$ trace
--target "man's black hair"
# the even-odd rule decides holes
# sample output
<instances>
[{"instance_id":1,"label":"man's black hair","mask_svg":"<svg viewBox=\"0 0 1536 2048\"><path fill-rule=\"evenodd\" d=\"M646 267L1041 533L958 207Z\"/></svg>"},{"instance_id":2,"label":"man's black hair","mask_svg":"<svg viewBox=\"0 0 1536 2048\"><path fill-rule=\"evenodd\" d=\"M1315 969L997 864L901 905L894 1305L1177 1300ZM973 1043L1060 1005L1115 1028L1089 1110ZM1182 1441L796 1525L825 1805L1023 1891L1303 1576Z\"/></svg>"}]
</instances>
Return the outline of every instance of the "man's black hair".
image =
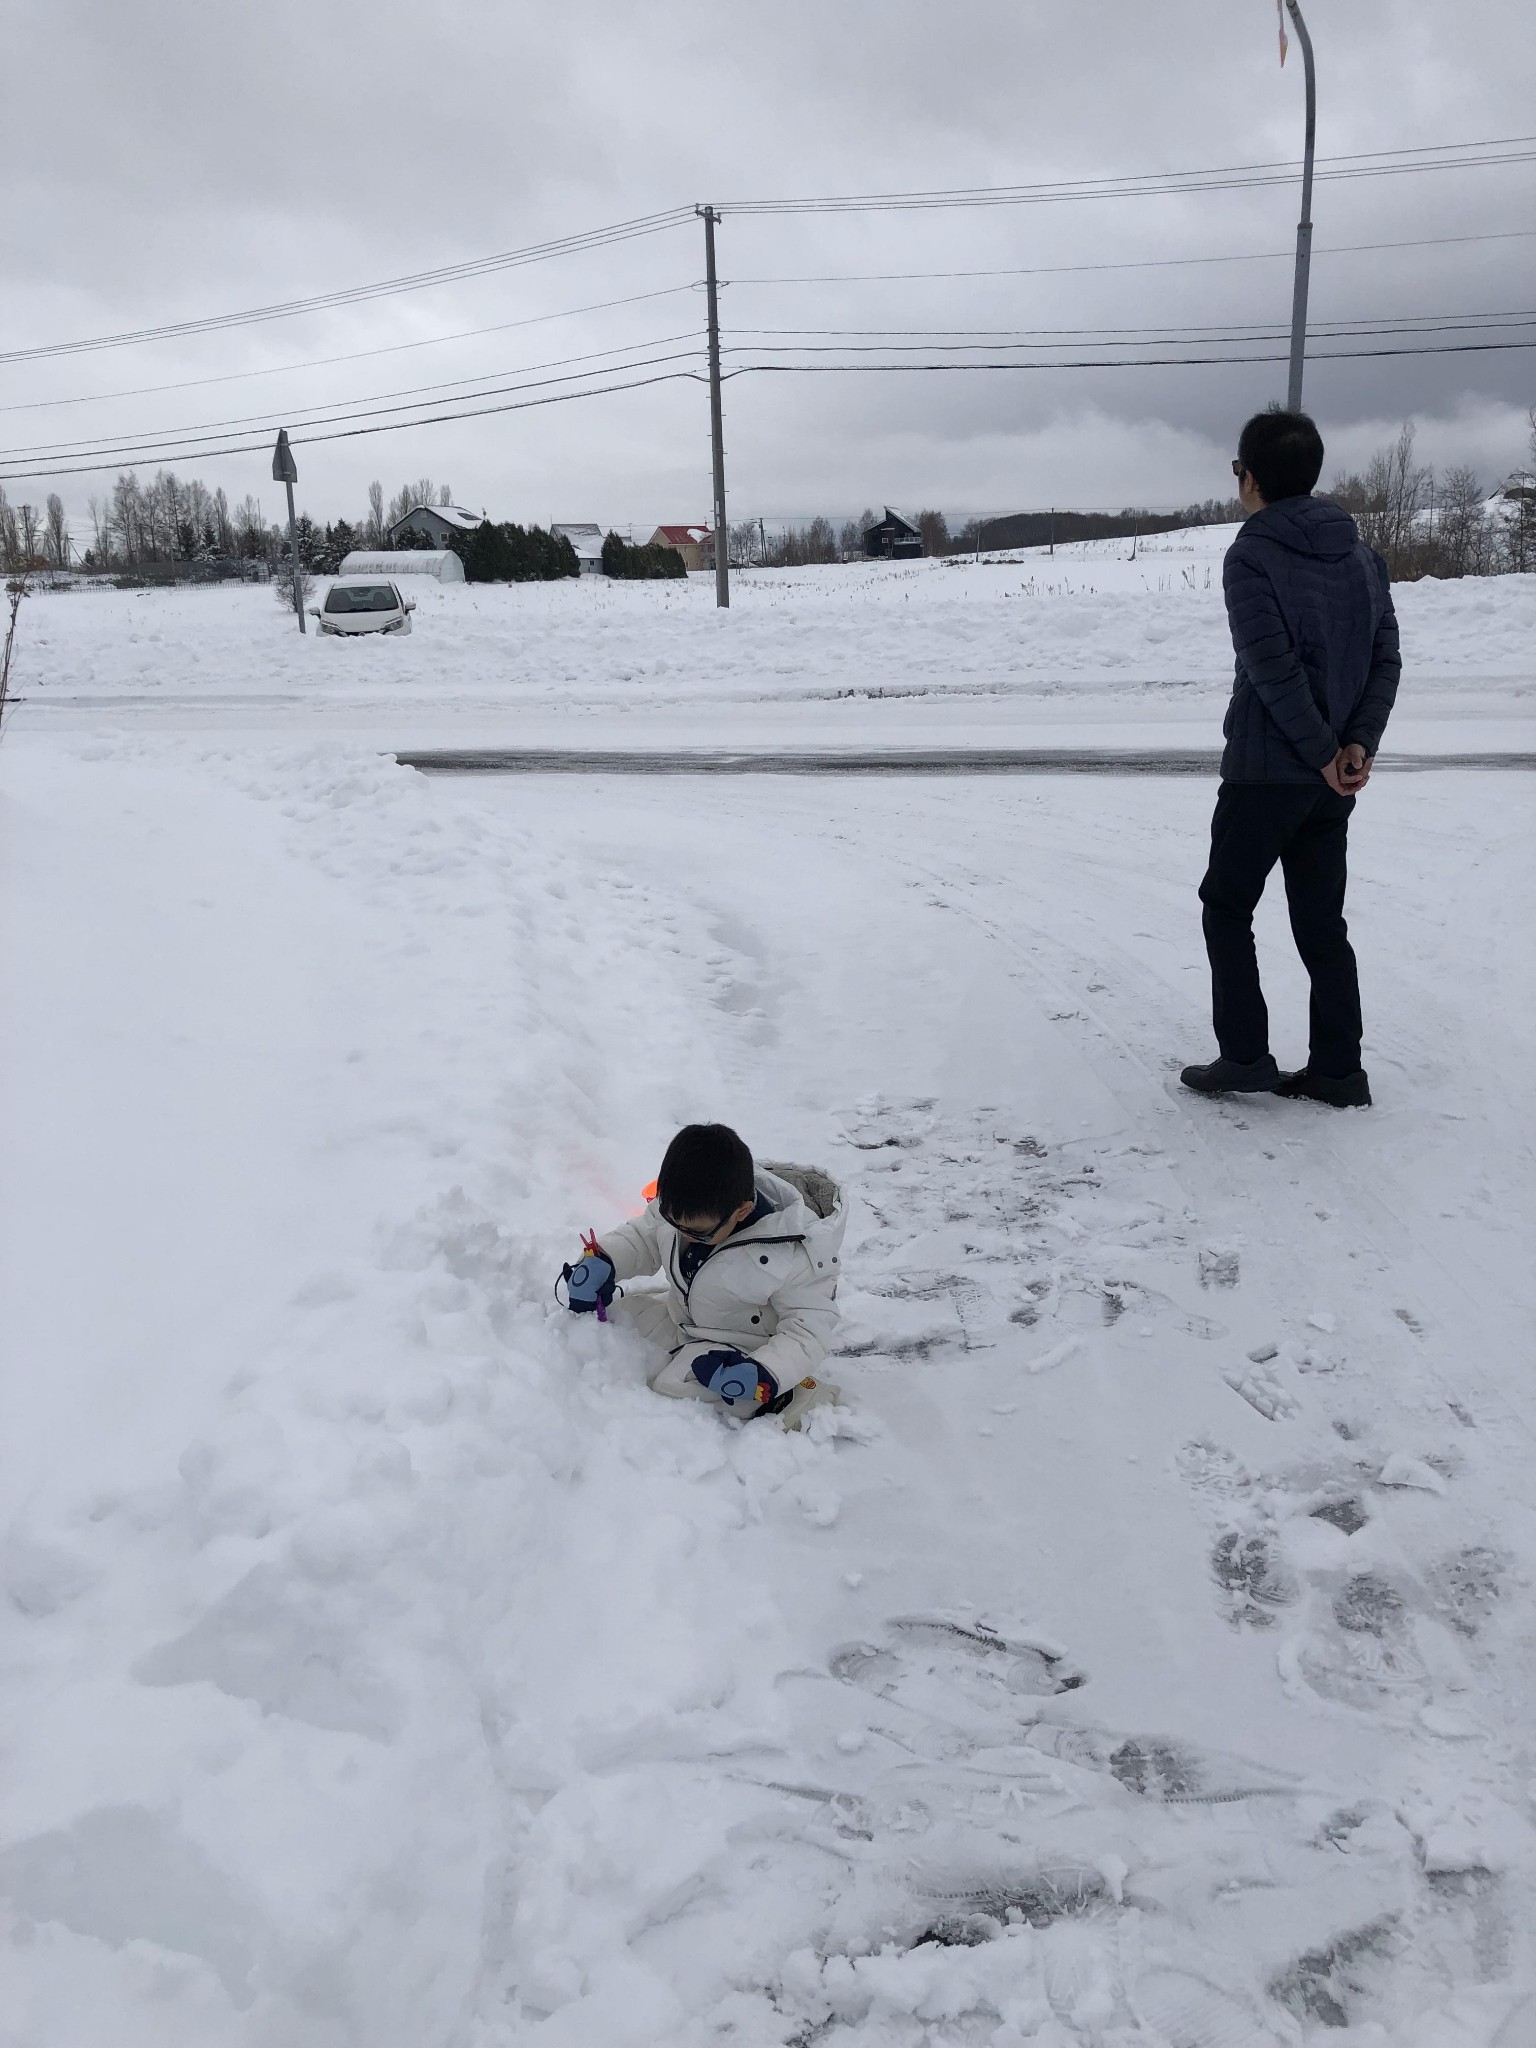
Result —
<instances>
[{"instance_id":1,"label":"man's black hair","mask_svg":"<svg viewBox=\"0 0 1536 2048\"><path fill-rule=\"evenodd\" d=\"M1242 429L1238 445L1238 457L1267 503L1310 494L1318 481L1324 460L1324 443L1313 420L1304 413L1272 409L1251 417Z\"/></svg>"},{"instance_id":2,"label":"man's black hair","mask_svg":"<svg viewBox=\"0 0 1536 2048\"><path fill-rule=\"evenodd\" d=\"M658 1177L658 1202L663 1215L675 1221L722 1221L755 1197L755 1170L751 1152L735 1131L722 1124L694 1124L681 1129L668 1146Z\"/></svg>"}]
</instances>

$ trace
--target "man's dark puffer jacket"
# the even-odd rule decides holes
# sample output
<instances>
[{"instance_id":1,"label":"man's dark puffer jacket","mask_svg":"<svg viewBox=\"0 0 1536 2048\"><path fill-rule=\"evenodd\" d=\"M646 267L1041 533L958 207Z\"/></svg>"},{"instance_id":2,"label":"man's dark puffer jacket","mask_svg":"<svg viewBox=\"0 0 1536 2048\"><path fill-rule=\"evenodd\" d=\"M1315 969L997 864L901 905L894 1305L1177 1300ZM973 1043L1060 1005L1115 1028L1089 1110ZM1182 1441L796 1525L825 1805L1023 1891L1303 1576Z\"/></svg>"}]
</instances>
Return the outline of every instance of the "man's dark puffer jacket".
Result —
<instances>
[{"instance_id":1,"label":"man's dark puffer jacket","mask_svg":"<svg viewBox=\"0 0 1536 2048\"><path fill-rule=\"evenodd\" d=\"M1374 756L1394 702L1401 666L1397 628L1385 563L1360 540L1353 518L1328 501L1308 496L1274 501L1246 520L1224 559L1224 592L1237 660L1234 689L1224 726L1223 780L1241 783L1311 783L1342 746L1357 742Z\"/></svg>"}]
</instances>

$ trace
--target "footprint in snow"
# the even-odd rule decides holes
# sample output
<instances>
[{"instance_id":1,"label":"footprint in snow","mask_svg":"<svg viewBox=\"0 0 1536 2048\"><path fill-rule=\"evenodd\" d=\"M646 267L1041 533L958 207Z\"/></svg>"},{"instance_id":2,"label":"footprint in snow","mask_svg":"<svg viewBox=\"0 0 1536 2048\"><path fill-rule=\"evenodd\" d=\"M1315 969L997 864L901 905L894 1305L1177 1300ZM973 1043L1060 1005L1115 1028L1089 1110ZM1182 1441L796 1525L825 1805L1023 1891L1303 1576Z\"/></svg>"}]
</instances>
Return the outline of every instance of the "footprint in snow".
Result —
<instances>
[{"instance_id":1,"label":"footprint in snow","mask_svg":"<svg viewBox=\"0 0 1536 2048\"><path fill-rule=\"evenodd\" d=\"M1211 1569L1216 1582L1228 1599L1228 1616L1234 1627L1268 1628L1276 1621L1276 1610L1294 1602L1300 1595L1300 1584L1281 1554L1273 1530L1227 1529L1218 1539L1211 1554Z\"/></svg>"},{"instance_id":2,"label":"footprint in snow","mask_svg":"<svg viewBox=\"0 0 1536 2048\"><path fill-rule=\"evenodd\" d=\"M887 1640L848 1643L833 1652L828 1665L834 1677L931 1722L970 1728L981 1741L1014 1738L1019 1724L1032 1718L1023 1707L1024 1700L1050 1697L1083 1686L1087 1677L1052 1646L1021 1633L1006 1635L978 1621L941 1614L895 1617L887 1624Z\"/></svg>"},{"instance_id":3,"label":"footprint in snow","mask_svg":"<svg viewBox=\"0 0 1536 2048\"><path fill-rule=\"evenodd\" d=\"M1226 1384L1264 1418L1271 1421L1292 1418L1300 1413L1300 1405L1282 1384L1274 1365L1251 1364L1223 1369L1222 1377Z\"/></svg>"}]
</instances>

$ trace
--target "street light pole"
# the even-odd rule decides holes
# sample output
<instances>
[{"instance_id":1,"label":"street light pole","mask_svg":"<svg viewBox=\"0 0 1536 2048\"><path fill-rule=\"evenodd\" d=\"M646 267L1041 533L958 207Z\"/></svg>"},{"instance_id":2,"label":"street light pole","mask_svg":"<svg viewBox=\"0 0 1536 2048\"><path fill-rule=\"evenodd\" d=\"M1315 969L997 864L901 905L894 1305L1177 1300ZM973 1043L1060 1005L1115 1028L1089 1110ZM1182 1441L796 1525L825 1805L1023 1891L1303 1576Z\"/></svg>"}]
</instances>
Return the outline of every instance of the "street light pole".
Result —
<instances>
[{"instance_id":1,"label":"street light pole","mask_svg":"<svg viewBox=\"0 0 1536 2048\"><path fill-rule=\"evenodd\" d=\"M1314 62L1310 37L1297 0L1284 0L1302 48L1305 79L1305 138L1301 214L1297 234L1287 402L1287 411L1296 412L1301 409L1312 231L1311 209L1316 115Z\"/></svg>"},{"instance_id":2,"label":"street light pole","mask_svg":"<svg viewBox=\"0 0 1536 2048\"><path fill-rule=\"evenodd\" d=\"M709 379L713 470L713 525L717 608L729 608L728 529L726 515L718 306L714 227L720 216L711 205L695 208L705 225L705 238Z\"/></svg>"}]
</instances>

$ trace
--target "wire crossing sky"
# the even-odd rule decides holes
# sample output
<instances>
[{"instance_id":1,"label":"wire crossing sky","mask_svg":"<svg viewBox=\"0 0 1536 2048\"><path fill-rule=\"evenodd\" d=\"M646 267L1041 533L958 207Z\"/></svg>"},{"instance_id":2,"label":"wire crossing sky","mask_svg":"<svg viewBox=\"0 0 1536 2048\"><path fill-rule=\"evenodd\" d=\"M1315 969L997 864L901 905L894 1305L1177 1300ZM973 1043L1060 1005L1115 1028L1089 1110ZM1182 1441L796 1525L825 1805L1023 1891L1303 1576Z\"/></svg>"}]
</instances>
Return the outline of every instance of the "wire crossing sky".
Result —
<instances>
[{"instance_id":1,"label":"wire crossing sky","mask_svg":"<svg viewBox=\"0 0 1536 2048\"><path fill-rule=\"evenodd\" d=\"M275 0L260 38L190 0L162 0L153 40L100 0L11 12L6 21L10 188L0 272L0 479L35 501L57 482L75 518L118 467L175 465L239 496L269 488L265 457L278 424L304 449L299 494L316 516L356 515L378 469L450 477L461 500L508 517L696 520L709 500L697 198L719 207L730 504L850 513L869 503L1179 502L1224 492L1234 424L1276 394L1299 185L1300 70L1278 70L1268 0L1165 0L1153 34L1125 35L1122 0L974 0L944 34L917 0L787 1L768 18L721 17L708 39L658 38L619 0L590 0L580 37L546 14L381 0L359 24ZM1339 460L1356 463L1412 415L1427 456L1501 474L1518 459L1533 386L1536 22L1516 0L1465 0L1453 19L1376 0L1312 0L1320 93L1309 399ZM433 367L401 386L366 366L422 350ZM546 324L560 340L520 350L508 338Z\"/></svg>"}]
</instances>

